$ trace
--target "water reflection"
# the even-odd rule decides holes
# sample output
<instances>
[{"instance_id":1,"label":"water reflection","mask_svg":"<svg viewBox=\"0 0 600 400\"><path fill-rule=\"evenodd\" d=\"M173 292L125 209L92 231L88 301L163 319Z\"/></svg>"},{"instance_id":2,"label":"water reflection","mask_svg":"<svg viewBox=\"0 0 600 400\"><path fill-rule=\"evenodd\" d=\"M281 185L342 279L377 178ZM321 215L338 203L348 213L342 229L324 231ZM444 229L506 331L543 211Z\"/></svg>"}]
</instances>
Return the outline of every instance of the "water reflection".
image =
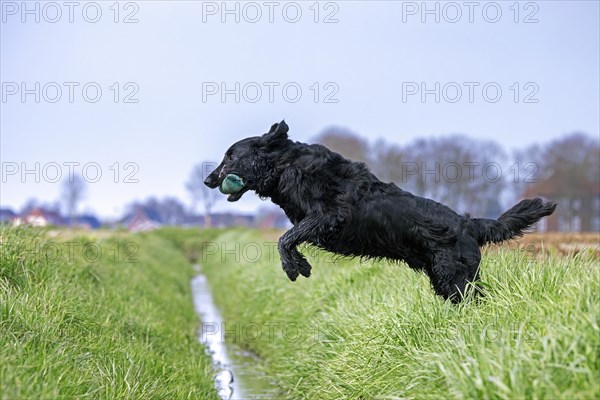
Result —
<instances>
[{"instance_id":1,"label":"water reflection","mask_svg":"<svg viewBox=\"0 0 600 400\"><path fill-rule=\"evenodd\" d=\"M200 330L199 337L200 342L206 345L210 353L217 371L215 382L219 395L222 399L229 400L272 399L277 397L277 388L274 384L258 367L261 361L255 354L244 350L234 343L225 343L221 334L216 334L210 327L223 327L223 319L213 300L208 283L199 266L193 266L199 273L191 282L193 297L195 308L203 324L203 329Z\"/></svg>"}]
</instances>

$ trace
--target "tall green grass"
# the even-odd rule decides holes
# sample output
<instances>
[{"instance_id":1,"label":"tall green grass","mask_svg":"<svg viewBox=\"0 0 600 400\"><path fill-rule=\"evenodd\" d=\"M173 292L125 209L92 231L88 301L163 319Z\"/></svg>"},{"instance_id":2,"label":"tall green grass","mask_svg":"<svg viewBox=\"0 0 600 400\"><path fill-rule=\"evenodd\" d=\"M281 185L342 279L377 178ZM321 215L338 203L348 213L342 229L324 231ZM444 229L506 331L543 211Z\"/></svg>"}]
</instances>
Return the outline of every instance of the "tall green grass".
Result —
<instances>
[{"instance_id":1,"label":"tall green grass","mask_svg":"<svg viewBox=\"0 0 600 400\"><path fill-rule=\"evenodd\" d=\"M426 277L401 264L341 260L333 264L330 254L312 251L308 258L314 267L311 279L299 278L297 282L289 282L281 269L278 256L272 254L274 243L254 232L237 230L223 233L204 245L203 266L217 303L222 306L226 324L227 340L237 342L265 358L267 371L283 387L283 397L312 399L469 398L504 399L597 399L600 395L600 333L599 329L600 291L598 260L591 254L566 257L553 256L538 260L521 251L503 251L487 254L483 259L481 268L486 296L479 301L469 299L456 306L435 296Z\"/></svg>"},{"instance_id":2,"label":"tall green grass","mask_svg":"<svg viewBox=\"0 0 600 400\"><path fill-rule=\"evenodd\" d=\"M0 393L2 399L102 398L111 399L203 399L216 398L210 360L197 339L198 321L193 309L189 280L193 272L185 257L172 243L153 234L107 236L101 239L83 236L64 238L49 239L48 234L31 228L3 228L0 233Z\"/></svg>"}]
</instances>

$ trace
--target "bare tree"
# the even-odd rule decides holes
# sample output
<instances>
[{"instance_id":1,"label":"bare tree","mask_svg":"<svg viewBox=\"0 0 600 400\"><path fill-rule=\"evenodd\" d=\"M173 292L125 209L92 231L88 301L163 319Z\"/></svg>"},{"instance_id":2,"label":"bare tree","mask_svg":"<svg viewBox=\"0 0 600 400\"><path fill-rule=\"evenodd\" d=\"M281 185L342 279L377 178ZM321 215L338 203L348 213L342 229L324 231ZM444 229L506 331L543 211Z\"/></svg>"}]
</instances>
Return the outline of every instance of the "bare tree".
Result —
<instances>
[{"instance_id":1,"label":"bare tree","mask_svg":"<svg viewBox=\"0 0 600 400\"><path fill-rule=\"evenodd\" d=\"M65 206L69 219L69 224L72 225L76 216L78 205L85 195L86 189L85 181L83 179L80 175L73 175L62 181L62 192L61 196Z\"/></svg>"},{"instance_id":2,"label":"bare tree","mask_svg":"<svg viewBox=\"0 0 600 400\"><path fill-rule=\"evenodd\" d=\"M590 185L597 187L600 183L600 143L598 139L581 133L573 133L550 143L546 146L541 163L548 174L561 175L567 188L571 191L577 192L581 186Z\"/></svg>"},{"instance_id":3,"label":"bare tree","mask_svg":"<svg viewBox=\"0 0 600 400\"><path fill-rule=\"evenodd\" d=\"M576 132L542 144L534 145L515 152L516 164L521 166L517 196L522 197L543 196L558 203L557 212L549 218L544 229L564 231L598 231L598 200L600 192L600 140L596 137L582 133Z\"/></svg>"},{"instance_id":4,"label":"bare tree","mask_svg":"<svg viewBox=\"0 0 600 400\"><path fill-rule=\"evenodd\" d=\"M204 184L204 180L208 175L218 164L213 162L202 162L194 167L186 184L186 187L192 198L192 206L194 210L199 202L203 203L205 219L205 226L210 227L211 225L211 211L217 201L221 199L220 194L218 191L210 189Z\"/></svg>"},{"instance_id":5,"label":"bare tree","mask_svg":"<svg viewBox=\"0 0 600 400\"><path fill-rule=\"evenodd\" d=\"M580 196L594 190L598 191L600 187L600 142L597 138L576 132L555 140L544 145L533 145L521 151L515 151L515 157L522 166L530 167L525 170L520 178L522 183L520 196L529 186L535 185L539 182L551 182L564 194L568 194L573 197Z\"/></svg>"},{"instance_id":6,"label":"bare tree","mask_svg":"<svg viewBox=\"0 0 600 400\"><path fill-rule=\"evenodd\" d=\"M460 212L468 211L481 216L495 215L501 211L502 195L508 186L502 174L501 165L506 156L502 148L496 142L478 140L458 135L453 135L436 138L425 138L416 140L403 147L380 139L371 147L366 139L344 128L332 127L324 131L314 139L320 143L350 159L366 162L377 176L384 181L395 183L399 186L418 195L428 197L446 204Z\"/></svg>"},{"instance_id":7,"label":"bare tree","mask_svg":"<svg viewBox=\"0 0 600 400\"><path fill-rule=\"evenodd\" d=\"M529 183L536 183L553 177L561 180L561 186L567 189L576 191L583 186L594 183L598 185L600 181L600 143L597 139L582 133L574 133L562 137L546 144L536 144L523 149L517 149L514 153L514 158L522 165L532 164L534 167L525 177Z\"/></svg>"},{"instance_id":8,"label":"bare tree","mask_svg":"<svg viewBox=\"0 0 600 400\"><path fill-rule=\"evenodd\" d=\"M333 126L335 127L330 127L321 132L314 140L318 143L324 145L333 151L337 152L349 159L356 161L369 162L369 145L366 139L345 128Z\"/></svg>"},{"instance_id":9,"label":"bare tree","mask_svg":"<svg viewBox=\"0 0 600 400\"><path fill-rule=\"evenodd\" d=\"M159 213L163 222L168 225L178 225L183 223L185 219L186 214L184 205L176 198L172 197L165 197L159 204Z\"/></svg>"},{"instance_id":10,"label":"bare tree","mask_svg":"<svg viewBox=\"0 0 600 400\"><path fill-rule=\"evenodd\" d=\"M136 201L127 205L127 213L132 214L139 212L145 213L150 218L165 225L179 225L185 222L186 214L184 205L175 197L166 197L160 200L155 197L150 197L143 201Z\"/></svg>"},{"instance_id":11,"label":"bare tree","mask_svg":"<svg viewBox=\"0 0 600 400\"><path fill-rule=\"evenodd\" d=\"M499 145L492 141L479 140L459 135L450 135L436 138L423 138L415 140L407 145L401 146L381 140L377 141L371 150L372 170L381 180L394 182L402 188L420 196L428 197L445 204L459 212L469 212L479 216L496 216L501 212L504 193L507 188L507 181L502 174L501 167L506 157L505 153Z\"/></svg>"},{"instance_id":12,"label":"bare tree","mask_svg":"<svg viewBox=\"0 0 600 400\"><path fill-rule=\"evenodd\" d=\"M388 143L382 139L380 139L373 145L371 167L373 172L382 180L386 182L393 182L402 187L403 176L402 163L407 157L407 155L401 147L395 144Z\"/></svg>"},{"instance_id":13,"label":"bare tree","mask_svg":"<svg viewBox=\"0 0 600 400\"><path fill-rule=\"evenodd\" d=\"M506 157L504 150L496 143L492 141L479 140L459 135L452 135L436 138L430 138L418 139L404 148L406 156L402 161L403 180L402 185L417 195L428 197L447 205L458 212L468 212L478 216L493 216L500 212L502 208L501 204L502 195L508 185L502 174L502 166Z\"/></svg>"}]
</instances>

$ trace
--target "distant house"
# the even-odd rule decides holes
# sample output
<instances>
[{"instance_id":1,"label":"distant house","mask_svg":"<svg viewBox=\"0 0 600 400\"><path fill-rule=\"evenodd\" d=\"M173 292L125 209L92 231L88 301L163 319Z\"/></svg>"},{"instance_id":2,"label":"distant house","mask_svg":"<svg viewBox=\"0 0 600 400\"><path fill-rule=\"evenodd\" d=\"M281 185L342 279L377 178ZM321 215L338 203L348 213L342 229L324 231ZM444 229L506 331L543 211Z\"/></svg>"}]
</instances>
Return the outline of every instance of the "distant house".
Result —
<instances>
[{"instance_id":1,"label":"distant house","mask_svg":"<svg viewBox=\"0 0 600 400\"><path fill-rule=\"evenodd\" d=\"M229 213L216 213L211 215L211 223L212 227L230 227L235 226L252 227L254 224L254 216L250 215L235 214Z\"/></svg>"},{"instance_id":2,"label":"distant house","mask_svg":"<svg viewBox=\"0 0 600 400\"><path fill-rule=\"evenodd\" d=\"M0 209L0 224L4 224L11 223L12 221L16 216L16 215L12 210L2 208L4 209Z\"/></svg>"},{"instance_id":3,"label":"distant house","mask_svg":"<svg viewBox=\"0 0 600 400\"><path fill-rule=\"evenodd\" d=\"M140 208L129 214L124 217L120 222L123 225L131 232L135 232L146 231L152 230L162 226L158 214L150 210L145 210Z\"/></svg>"},{"instance_id":4,"label":"distant house","mask_svg":"<svg viewBox=\"0 0 600 400\"><path fill-rule=\"evenodd\" d=\"M257 218L256 225L259 228L268 228L287 229L291 227L291 223L287 217L282 211L278 210L273 210L263 214L259 216L261 218Z\"/></svg>"},{"instance_id":5,"label":"distant house","mask_svg":"<svg viewBox=\"0 0 600 400\"><path fill-rule=\"evenodd\" d=\"M96 229L100 228L101 224L99 220L93 215L83 215L76 217L75 223L78 227L88 229Z\"/></svg>"},{"instance_id":6,"label":"distant house","mask_svg":"<svg viewBox=\"0 0 600 400\"><path fill-rule=\"evenodd\" d=\"M183 219L182 226L187 227L200 227L204 226L205 222L205 217L202 215L186 214Z\"/></svg>"},{"instance_id":7,"label":"distant house","mask_svg":"<svg viewBox=\"0 0 600 400\"><path fill-rule=\"evenodd\" d=\"M12 220L14 225L21 225L25 224L28 225L41 227L50 226L61 226L66 225L66 221L58 212L54 211L45 210L41 208L35 208L27 213L16 217Z\"/></svg>"},{"instance_id":8,"label":"distant house","mask_svg":"<svg viewBox=\"0 0 600 400\"><path fill-rule=\"evenodd\" d=\"M539 221L536 225L535 230L541 232L557 231L564 232L600 232L600 185L584 181L581 177L563 176L557 172L548 178L532 185L523 194L524 198L538 197L557 202L557 208L554 214Z\"/></svg>"}]
</instances>

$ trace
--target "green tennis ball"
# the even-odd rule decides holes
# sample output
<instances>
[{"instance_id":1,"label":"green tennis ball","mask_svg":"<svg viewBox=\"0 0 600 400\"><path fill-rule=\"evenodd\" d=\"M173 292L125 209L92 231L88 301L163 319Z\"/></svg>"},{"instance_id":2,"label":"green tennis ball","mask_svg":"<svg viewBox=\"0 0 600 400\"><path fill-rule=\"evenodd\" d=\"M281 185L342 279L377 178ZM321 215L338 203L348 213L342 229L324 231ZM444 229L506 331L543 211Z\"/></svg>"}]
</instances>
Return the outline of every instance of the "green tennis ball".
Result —
<instances>
[{"instance_id":1,"label":"green tennis ball","mask_svg":"<svg viewBox=\"0 0 600 400\"><path fill-rule=\"evenodd\" d=\"M242 178L234 174L228 174L222 182L219 188L222 194L230 194L239 192L244 186L244 183Z\"/></svg>"}]
</instances>

